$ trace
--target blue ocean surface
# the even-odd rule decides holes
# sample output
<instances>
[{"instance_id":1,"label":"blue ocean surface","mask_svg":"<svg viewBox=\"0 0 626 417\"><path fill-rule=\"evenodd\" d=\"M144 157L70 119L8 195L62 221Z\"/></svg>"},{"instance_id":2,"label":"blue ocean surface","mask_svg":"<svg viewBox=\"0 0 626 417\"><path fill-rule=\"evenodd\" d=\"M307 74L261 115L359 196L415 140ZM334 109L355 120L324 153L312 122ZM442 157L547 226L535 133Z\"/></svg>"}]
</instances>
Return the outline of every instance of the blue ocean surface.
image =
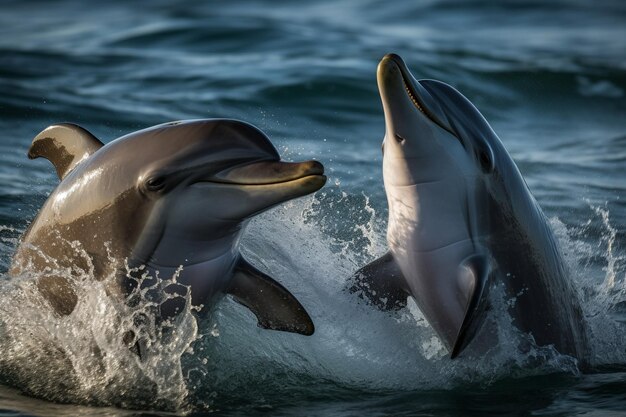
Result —
<instances>
[{"instance_id":1,"label":"blue ocean surface","mask_svg":"<svg viewBox=\"0 0 626 417\"><path fill-rule=\"evenodd\" d=\"M0 15L0 416L274 415L341 416L381 415L442 416L530 415L541 416L626 416L626 3L620 0L491 1L471 0L385 1L381 0L257 1L183 1L108 2L3 0ZM118 360L124 348L103 337L121 331L112 306L100 286L83 286L80 307L70 317L58 318L29 292L28 277L10 277L7 272L19 239L59 180L48 160L28 160L26 153L33 137L50 124L67 121L82 125L106 143L126 133L171 120L231 117L252 123L267 133L285 160L317 159L325 165L329 181L317 194L286 203L252 220L242 240L242 253L290 289L311 313L317 330L311 337L259 329L252 313L226 297L208 318L180 334L182 350L165 349L157 362L126 364ZM582 371L575 360L544 347L519 352L514 343L517 330L503 318L496 349L485 357L451 359L415 305L395 314L374 310L343 290L353 272L386 251L387 204L382 181L381 155L384 121L375 78L377 62L388 51L401 54L416 77L443 80L464 93L483 113L510 152L556 233L590 328L592 369ZM97 360L90 349L96 343L106 361Z\"/></svg>"}]
</instances>

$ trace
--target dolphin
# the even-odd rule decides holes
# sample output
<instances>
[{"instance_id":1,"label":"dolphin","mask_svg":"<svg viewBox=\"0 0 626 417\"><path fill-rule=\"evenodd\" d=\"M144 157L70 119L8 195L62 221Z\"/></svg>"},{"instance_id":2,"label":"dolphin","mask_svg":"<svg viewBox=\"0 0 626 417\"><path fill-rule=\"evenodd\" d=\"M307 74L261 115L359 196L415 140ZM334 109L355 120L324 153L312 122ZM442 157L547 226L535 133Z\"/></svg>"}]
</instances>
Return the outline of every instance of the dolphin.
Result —
<instances>
[{"instance_id":1,"label":"dolphin","mask_svg":"<svg viewBox=\"0 0 626 417\"><path fill-rule=\"evenodd\" d=\"M398 309L405 305L408 296L412 297L453 358L457 357L479 333L489 308L489 289L494 285L502 285L510 301L510 314L516 327L532 336L538 346L552 345L561 353L583 359L587 351L586 331L581 309L554 236L545 217L512 159L485 119L469 100L451 86L435 80L416 80L398 55L388 54L379 62L377 80L384 111L386 131L383 143L383 175L389 210L387 237L389 252L358 271L353 277L351 289L385 310ZM492 340L481 340L479 346L488 347ZM493 337L480 332L482 339Z\"/></svg>"},{"instance_id":2,"label":"dolphin","mask_svg":"<svg viewBox=\"0 0 626 417\"><path fill-rule=\"evenodd\" d=\"M293 163L281 161L277 151L263 132L248 123L226 119L203 119L166 123L125 135L105 145L88 131L74 124L64 123L48 127L35 137L28 153L30 159L42 157L52 162L61 181L51 194L22 238L14 256L10 271L12 275L33 271L38 278L37 288L58 315L70 315L78 301L71 279L59 271L89 271L98 281L112 276L111 295L128 298L139 289L155 288L155 274L164 277L178 276L163 285L159 314L166 318L176 316L188 297L202 315L226 293L255 313L259 327L310 335L314 332L313 322L299 301L282 285L247 262L239 252L239 241L250 218L282 202L314 192L323 186L326 180L322 164L316 161Z\"/></svg>"}]
</instances>

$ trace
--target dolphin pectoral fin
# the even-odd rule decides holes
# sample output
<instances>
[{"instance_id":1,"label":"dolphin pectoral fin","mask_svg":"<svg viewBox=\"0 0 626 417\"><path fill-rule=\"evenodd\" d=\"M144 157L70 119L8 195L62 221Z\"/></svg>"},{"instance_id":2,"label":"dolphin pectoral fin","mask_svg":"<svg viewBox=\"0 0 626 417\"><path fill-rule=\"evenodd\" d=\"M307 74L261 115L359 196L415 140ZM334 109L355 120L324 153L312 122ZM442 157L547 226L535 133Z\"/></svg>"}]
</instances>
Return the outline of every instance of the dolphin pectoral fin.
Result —
<instances>
[{"instance_id":1,"label":"dolphin pectoral fin","mask_svg":"<svg viewBox=\"0 0 626 417\"><path fill-rule=\"evenodd\" d=\"M37 282L37 288L43 297L50 305L57 314L61 316L66 316L72 313L78 301L78 297L71 282L66 278L59 276L51 275L47 275L40 278Z\"/></svg>"},{"instance_id":2,"label":"dolphin pectoral fin","mask_svg":"<svg viewBox=\"0 0 626 417\"><path fill-rule=\"evenodd\" d=\"M54 165L58 175L61 180L75 167L82 161L86 159L92 154L102 147L104 144L88 131L77 125L66 123L50 126L38 134L34 139L29 149L28 156L31 160L40 157L47 159Z\"/></svg>"},{"instance_id":3,"label":"dolphin pectoral fin","mask_svg":"<svg viewBox=\"0 0 626 417\"><path fill-rule=\"evenodd\" d=\"M286 289L280 284L248 263L241 257L235 268L234 277L231 285L226 292L232 295L236 301L249 309L256 315L259 327L267 329L285 331L311 336L314 332L314 325L311 318L297 299Z\"/></svg>"},{"instance_id":4,"label":"dolphin pectoral fin","mask_svg":"<svg viewBox=\"0 0 626 417\"><path fill-rule=\"evenodd\" d=\"M347 289L352 293L358 293L361 298L364 298L383 310L396 310L405 307L408 295L403 285L404 277L393 257L390 251L386 254L360 269L352 276L352 286Z\"/></svg>"},{"instance_id":5,"label":"dolphin pectoral fin","mask_svg":"<svg viewBox=\"0 0 626 417\"><path fill-rule=\"evenodd\" d=\"M465 259L459 267L458 283L461 297L466 300L466 306L465 315L452 349L451 354L451 359L455 359L472 340L482 325L485 311L488 310L489 305L488 300L489 278L490 270L489 263L486 257L482 255L474 255Z\"/></svg>"}]
</instances>

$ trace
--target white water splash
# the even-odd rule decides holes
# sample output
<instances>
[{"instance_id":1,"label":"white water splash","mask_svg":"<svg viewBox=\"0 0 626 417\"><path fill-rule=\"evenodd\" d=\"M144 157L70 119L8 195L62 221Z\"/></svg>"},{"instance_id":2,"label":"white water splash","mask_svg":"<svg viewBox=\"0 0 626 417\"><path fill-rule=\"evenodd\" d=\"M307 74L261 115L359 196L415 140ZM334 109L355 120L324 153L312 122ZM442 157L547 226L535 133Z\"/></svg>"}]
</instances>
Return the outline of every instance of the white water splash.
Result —
<instances>
[{"instance_id":1,"label":"white water splash","mask_svg":"<svg viewBox=\"0 0 626 417\"><path fill-rule=\"evenodd\" d=\"M617 229L611 224L609 211L606 206L596 206L588 203L592 213L590 219L580 226L568 228L556 218L551 223L558 237L581 300L584 314L588 323L592 365L609 365L626 363L626 321L619 318L615 310L626 303L626 254L618 252L616 246ZM589 235L595 236L590 240Z\"/></svg>"},{"instance_id":2,"label":"white water splash","mask_svg":"<svg viewBox=\"0 0 626 417\"><path fill-rule=\"evenodd\" d=\"M261 392L273 391L316 381L330 381L343 386L370 389L389 389L412 390L449 388L467 382L489 383L509 376L520 377L550 373L579 374L577 360L557 353L552 347L537 347L530 335L522 334L513 326L503 288L495 288L492 293L494 305L487 318L492 324L485 327L487 332L495 329L498 343L485 354L469 347L461 358L450 362L447 352L414 303L409 302L409 308L396 313L387 313L373 309L345 290L349 278L362 263L362 254L350 246L332 250L339 240L332 233L328 236L319 223L327 217L321 210L337 211L337 206L321 206L312 198L289 203L254 220L243 240L244 254L253 264L263 265L270 274L294 293L313 317L317 332L311 337L266 331L255 328L255 319L247 310L229 301L220 304L211 325L219 327L220 337L211 341L211 346L205 346L204 354L220 359L220 368L213 368L213 376L200 391L231 395L256 384L267 385ZM356 224L358 230L376 230L378 220L373 215L360 217L370 225ZM384 240L384 234L378 229L374 241ZM350 197L341 195L341 201ZM364 205L359 209L368 212ZM362 251L371 246L363 245Z\"/></svg>"},{"instance_id":3,"label":"white water splash","mask_svg":"<svg viewBox=\"0 0 626 417\"><path fill-rule=\"evenodd\" d=\"M69 244L87 263L87 270L59 268L52 259L43 274L64 277L70 281L79 300L72 313L66 316L59 316L42 296L36 286L37 279L44 275L28 272L0 282L0 366L0 375L5 383L16 386L34 396L55 401L102 405L115 405L132 408L145 407L178 410L182 408L188 393L180 360L197 336L197 324L188 299L184 310L171 322L156 323L154 319L155 301L146 296L148 290L142 289L133 294L140 301L131 305L109 295L114 275L99 281L94 278L92 261L76 241ZM141 342L141 358L130 348L136 341ZM127 333L134 336L133 341L125 340ZM156 279L157 286L163 281Z\"/></svg>"},{"instance_id":4,"label":"white water splash","mask_svg":"<svg viewBox=\"0 0 626 417\"><path fill-rule=\"evenodd\" d=\"M463 383L489 384L506 377L521 377L559 372L578 374L577 361L548 347L536 347L530 335L521 334L512 324L503 290L496 286L492 293L494 304L482 331L493 331L498 343L486 353L477 353L470 344L463 356L453 362L415 304L395 314L375 310L344 290L348 280L358 267L382 253L384 236L380 221L366 198L350 200L347 193L338 200L361 205L350 209L362 213L352 230L358 238L368 240L358 245L319 226L342 205L323 205L314 197L289 202L253 220L242 241L242 251L247 259L282 284L300 300L315 321L316 333L311 337L259 329L253 314L228 298L217 304L210 319L198 322L189 307L176 322L158 326L146 319L154 306L147 297L135 308L107 297L105 282L95 282L87 272L77 284L80 302L72 315L58 319L32 286L33 276L26 275L6 281L0 290L1 347L5 353L0 358L1 373L5 380L43 398L83 403L171 409L212 408L226 397L239 401L271 395L313 385L378 390L448 389ZM551 220L581 296L590 327L596 364L626 362L624 350L624 325L613 319L610 311L624 299L623 255L618 254L608 209L594 210L591 223L603 225L598 243L580 238L588 225L570 229L557 219ZM147 349L141 361L120 339L126 330L132 330ZM607 263L601 277L584 259L601 256Z\"/></svg>"}]
</instances>

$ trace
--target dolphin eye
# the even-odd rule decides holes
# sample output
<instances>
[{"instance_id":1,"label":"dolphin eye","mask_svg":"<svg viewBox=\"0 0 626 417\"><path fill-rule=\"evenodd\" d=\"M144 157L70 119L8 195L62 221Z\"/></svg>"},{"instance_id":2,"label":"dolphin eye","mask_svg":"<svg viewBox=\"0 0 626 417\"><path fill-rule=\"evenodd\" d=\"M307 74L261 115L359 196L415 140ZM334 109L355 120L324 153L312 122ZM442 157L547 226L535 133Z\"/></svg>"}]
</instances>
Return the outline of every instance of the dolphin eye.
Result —
<instances>
[{"instance_id":1,"label":"dolphin eye","mask_svg":"<svg viewBox=\"0 0 626 417\"><path fill-rule=\"evenodd\" d=\"M479 152L479 160L481 167L482 171L486 173L490 173L492 172L494 168L492 159L488 152L487 152L483 150Z\"/></svg>"},{"instance_id":2,"label":"dolphin eye","mask_svg":"<svg viewBox=\"0 0 626 417\"><path fill-rule=\"evenodd\" d=\"M166 182L166 180L165 176L155 176L157 177L152 177L147 180L145 184L148 191L158 191L162 190L165 186Z\"/></svg>"},{"instance_id":3,"label":"dolphin eye","mask_svg":"<svg viewBox=\"0 0 626 417\"><path fill-rule=\"evenodd\" d=\"M395 136L396 141L401 144L404 144L406 140L406 139L401 136L400 135L396 133Z\"/></svg>"}]
</instances>

